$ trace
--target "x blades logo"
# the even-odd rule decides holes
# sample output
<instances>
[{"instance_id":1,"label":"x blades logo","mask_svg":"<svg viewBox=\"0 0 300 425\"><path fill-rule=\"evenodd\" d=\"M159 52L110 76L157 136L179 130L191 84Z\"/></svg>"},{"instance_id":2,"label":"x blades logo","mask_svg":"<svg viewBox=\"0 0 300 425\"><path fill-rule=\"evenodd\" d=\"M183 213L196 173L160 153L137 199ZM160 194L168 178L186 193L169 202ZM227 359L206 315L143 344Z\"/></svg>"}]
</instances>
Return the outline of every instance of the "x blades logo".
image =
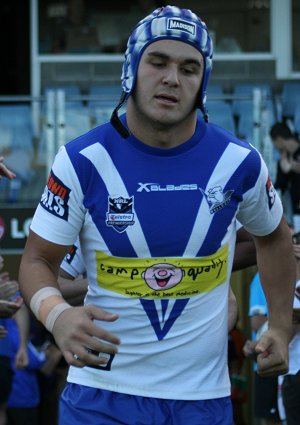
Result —
<instances>
[{"instance_id":1,"label":"x blades logo","mask_svg":"<svg viewBox=\"0 0 300 425\"><path fill-rule=\"evenodd\" d=\"M148 193L151 192L163 192L184 191L193 191L198 190L198 185L196 184L180 184L178 185L174 184L170 184L162 185L158 183L146 183L138 182L139 186L137 190L137 192L142 192L144 191Z\"/></svg>"}]
</instances>

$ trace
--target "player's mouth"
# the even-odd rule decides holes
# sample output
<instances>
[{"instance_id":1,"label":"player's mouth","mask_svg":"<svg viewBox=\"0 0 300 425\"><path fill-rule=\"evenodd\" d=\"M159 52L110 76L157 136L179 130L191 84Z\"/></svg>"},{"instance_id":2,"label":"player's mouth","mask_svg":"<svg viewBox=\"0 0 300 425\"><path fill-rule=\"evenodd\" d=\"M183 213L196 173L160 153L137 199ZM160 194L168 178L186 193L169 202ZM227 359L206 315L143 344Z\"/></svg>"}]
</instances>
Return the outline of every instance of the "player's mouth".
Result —
<instances>
[{"instance_id":1,"label":"player's mouth","mask_svg":"<svg viewBox=\"0 0 300 425\"><path fill-rule=\"evenodd\" d=\"M162 93L163 94L156 95L155 97L159 102L164 104L173 105L178 103L178 98L175 96Z\"/></svg>"},{"instance_id":2,"label":"player's mouth","mask_svg":"<svg viewBox=\"0 0 300 425\"><path fill-rule=\"evenodd\" d=\"M156 276L156 281L157 285L161 287L165 287L169 281L171 277L170 275L168 278L163 278L165 279L157 278Z\"/></svg>"}]
</instances>

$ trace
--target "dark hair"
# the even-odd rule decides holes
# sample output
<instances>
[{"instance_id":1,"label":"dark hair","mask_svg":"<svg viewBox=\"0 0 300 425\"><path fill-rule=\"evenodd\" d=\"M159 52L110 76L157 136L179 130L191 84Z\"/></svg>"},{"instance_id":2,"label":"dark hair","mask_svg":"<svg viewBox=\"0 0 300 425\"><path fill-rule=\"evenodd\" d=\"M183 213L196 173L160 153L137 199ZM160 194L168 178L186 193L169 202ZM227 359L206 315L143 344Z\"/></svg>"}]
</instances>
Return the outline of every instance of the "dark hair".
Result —
<instances>
[{"instance_id":1,"label":"dark hair","mask_svg":"<svg viewBox=\"0 0 300 425\"><path fill-rule=\"evenodd\" d=\"M289 139L295 137L291 130L286 123L282 122L278 122L273 125L270 130L270 136L273 140L274 139L279 136L283 138L284 139Z\"/></svg>"}]
</instances>

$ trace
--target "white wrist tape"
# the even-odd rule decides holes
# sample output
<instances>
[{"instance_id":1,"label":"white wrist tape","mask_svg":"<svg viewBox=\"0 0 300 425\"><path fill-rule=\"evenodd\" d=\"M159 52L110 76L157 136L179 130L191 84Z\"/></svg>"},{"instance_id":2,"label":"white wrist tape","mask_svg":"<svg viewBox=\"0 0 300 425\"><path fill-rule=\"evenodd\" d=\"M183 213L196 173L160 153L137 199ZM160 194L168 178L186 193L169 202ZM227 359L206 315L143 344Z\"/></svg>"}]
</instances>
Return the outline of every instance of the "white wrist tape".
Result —
<instances>
[{"instance_id":1,"label":"white wrist tape","mask_svg":"<svg viewBox=\"0 0 300 425\"><path fill-rule=\"evenodd\" d=\"M45 325L46 329L50 332L52 332L54 324L56 320L60 315L61 313L67 309L71 308L71 307L68 303L64 302L59 304L58 304L54 307L52 309L49 313L46 320Z\"/></svg>"},{"instance_id":2,"label":"white wrist tape","mask_svg":"<svg viewBox=\"0 0 300 425\"><path fill-rule=\"evenodd\" d=\"M30 303L30 307L32 311L35 315L38 320L39 318L39 312L42 301L51 296L58 296L62 297L62 295L60 291L56 288L52 287L44 287L39 290L35 293L31 299Z\"/></svg>"},{"instance_id":3,"label":"white wrist tape","mask_svg":"<svg viewBox=\"0 0 300 425\"><path fill-rule=\"evenodd\" d=\"M61 292L57 288L51 287L44 287L37 291L33 296L30 302L30 307L32 311L35 315L38 320L40 320L51 333L56 320L62 312L71 307L69 304L64 301Z\"/></svg>"}]
</instances>

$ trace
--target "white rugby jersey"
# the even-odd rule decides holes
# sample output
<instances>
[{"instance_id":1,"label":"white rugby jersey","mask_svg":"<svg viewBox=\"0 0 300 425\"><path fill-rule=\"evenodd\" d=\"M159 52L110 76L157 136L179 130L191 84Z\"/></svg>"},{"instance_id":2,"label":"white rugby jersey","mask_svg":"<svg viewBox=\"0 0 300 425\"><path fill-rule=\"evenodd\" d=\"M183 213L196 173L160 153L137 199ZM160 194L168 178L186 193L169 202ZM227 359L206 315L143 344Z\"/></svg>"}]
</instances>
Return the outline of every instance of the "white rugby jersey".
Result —
<instances>
[{"instance_id":1,"label":"white rugby jersey","mask_svg":"<svg viewBox=\"0 0 300 425\"><path fill-rule=\"evenodd\" d=\"M235 243L236 219L249 231L256 235L267 235L276 228L282 216L282 208L268 175L267 169L258 152L250 145L237 139L231 134L212 124L205 124L200 118L195 133L191 139L179 146L165 150L145 145L131 135L125 141L109 123L95 129L62 147L57 155L46 187L32 222L31 229L42 237L54 243L72 245L80 231L80 242L87 270L89 286L86 302L119 314L119 319L112 323L98 323L120 337L121 343L117 355L107 357L107 364L98 367L70 368L67 381L129 394L171 399L210 399L230 395L230 385L227 368L227 331L228 287Z\"/></svg>"}]
</instances>

